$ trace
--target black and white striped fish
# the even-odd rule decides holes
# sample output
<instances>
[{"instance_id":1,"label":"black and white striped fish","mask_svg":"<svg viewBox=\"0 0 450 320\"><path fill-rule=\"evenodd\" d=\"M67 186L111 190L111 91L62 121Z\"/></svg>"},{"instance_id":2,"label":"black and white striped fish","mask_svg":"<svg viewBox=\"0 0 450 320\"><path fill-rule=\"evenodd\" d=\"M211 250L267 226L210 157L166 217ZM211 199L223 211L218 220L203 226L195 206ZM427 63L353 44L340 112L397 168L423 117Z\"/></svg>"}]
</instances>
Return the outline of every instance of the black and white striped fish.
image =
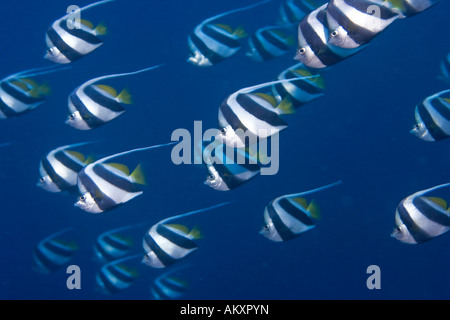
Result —
<instances>
[{"instance_id":1,"label":"black and white striped fish","mask_svg":"<svg viewBox=\"0 0 450 320\"><path fill-rule=\"evenodd\" d=\"M446 56L443 60L440 65L440 73L438 77L440 79L450 85L450 53L446 55Z\"/></svg>"},{"instance_id":2,"label":"black and white striped fish","mask_svg":"<svg viewBox=\"0 0 450 320\"><path fill-rule=\"evenodd\" d=\"M205 162L208 172L208 176L204 183L214 189L221 191L227 191L232 190L251 180L259 174L261 169L258 163L258 159L250 155L249 151L242 149L235 149L219 142L214 144L214 156L212 156L212 150L207 153Z\"/></svg>"},{"instance_id":3,"label":"black and white striped fish","mask_svg":"<svg viewBox=\"0 0 450 320\"><path fill-rule=\"evenodd\" d=\"M133 239L125 233L128 231L136 228L144 224L134 224L106 231L97 236L96 240L93 247L95 255L98 260L102 262L111 261L117 259L126 255L130 253L134 245Z\"/></svg>"},{"instance_id":4,"label":"black and white striped fish","mask_svg":"<svg viewBox=\"0 0 450 320\"><path fill-rule=\"evenodd\" d=\"M292 49L295 44L293 36L286 32L292 25L286 26L269 26L258 29L249 39L248 43L249 49L246 55L255 61L260 62L266 61L287 54Z\"/></svg>"},{"instance_id":5,"label":"black and white striped fish","mask_svg":"<svg viewBox=\"0 0 450 320\"><path fill-rule=\"evenodd\" d=\"M279 11L280 21L283 23L297 23L306 15L312 11L316 9L325 3L325 0L285 0L281 6Z\"/></svg>"},{"instance_id":6,"label":"black and white striped fish","mask_svg":"<svg viewBox=\"0 0 450 320\"><path fill-rule=\"evenodd\" d=\"M348 49L335 46L329 43L329 32L327 18L327 3L305 16L300 22L298 26L298 49L294 59L300 61L306 66L312 68L324 68L335 64L353 55L363 48L361 47L354 49Z\"/></svg>"},{"instance_id":7,"label":"black and white striped fish","mask_svg":"<svg viewBox=\"0 0 450 320\"><path fill-rule=\"evenodd\" d=\"M110 159L135 152L171 145L176 142L135 149L112 155L98 160L88 165L81 170L78 175L77 186L81 196L74 205L90 213L100 213L117 207L144 193L139 186L145 184L145 179L139 164L131 174L128 168L124 165L116 163L104 163Z\"/></svg>"},{"instance_id":8,"label":"black and white striped fish","mask_svg":"<svg viewBox=\"0 0 450 320\"><path fill-rule=\"evenodd\" d=\"M137 268L124 263L127 261L141 257L141 255L134 255L115 260L110 262L101 267L101 269L97 272L96 277L96 283L101 292L105 294L114 294L128 288L133 284L134 284L139 275Z\"/></svg>"},{"instance_id":9,"label":"black and white striped fish","mask_svg":"<svg viewBox=\"0 0 450 320\"><path fill-rule=\"evenodd\" d=\"M265 139L287 128L287 124L280 116L284 114L293 113L295 110L288 96L278 104L275 97L271 95L263 93L254 93L253 91L259 90L273 85L279 83L293 81L297 79L285 79L264 83L250 87L243 88L233 93L226 99L222 103L219 108L218 121L220 132L215 138L229 146L237 148L243 148L253 143L247 141L256 142L257 139Z\"/></svg>"},{"instance_id":10,"label":"black and white striped fish","mask_svg":"<svg viewBox=\"0 0 450 320\"><path fill-rule=\"evenodd\" d=\"M327 6L327 20L330 33L329 43L342 48L353 49L369 43L374 38L384 30L400 16L388 8L375 2L367 0L330 0Z\"/></svg>"},{"instance_id":11,"label":"black and white striped fish","mask_svg":"<svg viewBox=\"0 0 450 320\"><path fill-rule=\"evenodd\" d=\"M68 14L55 21L48 29L46 33L47 54L43 57L56 63L65 64L70 63L77 60L93 51L103 44L103 42L98 36L106 33L106 28L101 24L95 28L93 26L89 21L82 19L80 24L77 25L72 21L73 13L68 13ZM85 10L115 0L104 0L86 6L79 9L79 13Z\"/></svg>"},{"instance_id":12,"label":"black and white striped fish","mask_svg":"<svg viewBox=\"0 0 450 320\"><path fill-rule=\"evenodd\" d=\"M178 269L171 270L157 277L153 282L151 288L151 292L153 296L156 300L169 300L178 299L183 296L186 292L188 288L188 282L180 277L173 275L175 272L179 271L179 267Z\"/></svg>"},{"instance_id":13,"label":"black and white striped fish","mask_svg":"<svg viewBox=\"0 0 450 320\"><path fill-rule=\"evenodd\" d=\"M437 4L441 0L376 0L376 2L380 3L389 8L393 11L399 14L400 18L404 18L413 16Z\"/></svg>"},{"instance_id":14,"label":"black and white striped fish","mask_svg":"<svg viewBox=\"0 0 450 320\"><path fill-rule=\"evenodd\" d=\"M62 235L73 228L67 228L52 234L39 242L33 253L33 258L35 266L35 270L42 273L49 273L57 270L69 262L74 256L79 246L73 241L66 241L60 238Z\"/></svg>"},{"instance_id":15,"label":"black and white striped fish","mask_svg":"<svg viewBox=\"0 0 450 320\"><path fill-rule=\"evenodd\" d=\"M442 140L450 137L450 90L445 90L428 97L416 106L415 111L415 125L411 132L421 139L430 142Z\"/></svg>"},{"instance_id":16,"label":"black and white striped fish","mask_svg":"<svg viewBox=\"0 0 450 320\"><path fill-rule=\"evenodd\" d=\"M200 231L196 228L189 230L186 226L178 224L168 224L170 221L198 213L208 211L225 205L229 203L223 203L210 207L194 211L171 217L165 219L152 226L143 238L143 248L146 253L142 261L144 264L154 268L163 268L169 266L186 257L199 248L195 242L195 240L201 237Z\"/></svg>"},{"instance_id":17,"label":"black and white striped fish","mask_svg":"<svg viewBox=\"0 0 450 320\"><path fill-rule=\"evenodd\" d=\"M323 190L340 184L341 181L308 191L295 194L285 195L272 200L266 207L264 213L264 226L260 233L260 234L269 239L276 242L280 242L290 240L315 227L314 221L310 218L318 219L319 215L318 207L313 200L308 204L306 200L302 196Z\"/></svg>"},{"instance_id":18,"label":"black and white striped fish","mask_svg":"<svg viewBox=\"0 0 450 320\"><path fill-rule=\"evenodd\" d=\"M81 146L90 142L84 142L75 144L67 145L57 148L49 152L45 157L41 159L39 168L40 178L37 186L42 188L50 192L58 192L70 190L77 187L77 177L79 172L88 164L93 160L89 157L86 159L82 153L68 149Z\"/></svg>"},{"instance_id":19,"label":"black and white striped fish","mask_svg":"<svg viewBox=\"0 0 450 320\"><path fill-rule=\"evenodd\" d=\"M272 86L272 91L277 101L281 102L284 98L289 97L295 108L300 107L309 102L322 96L325 90L325 85L323 77L314 68L314 72L301 63L290 67L279 74L277 80L292 79L298 78L299 80L296 81L279 83ZM314 75L319 75L316 77L310 77Z\"/></svg>"},{"instance_id":20,"label":"black and white striped fish","mask_svg":"<svg viewBox=\"0 0 450 320\"><path fill-rule=\"evenodd\" d=\"M447 183L414 193L401 201L396 210L395 217L395 228L391 236L402 242L410 244L418 244L432 239L445 233L450 230L450 211L445 200L438 197L430 197L426 194L442 188L450 186L450 183Z\"/></svg>"},{"instance_id":21,"label":"black and white striped fish","mask_svg":"<svg viewBox=\"0 0 450 320\"><path fill-rule=\"evenodd\" d=\"M265 0L249 6L228 11L207 19L197 26L188 37L188 45L191 55L188 59L189 62L195 65L204 67L211 66L229 58L237 53L241 48L240 40L247 36L244 30L241 26L234 30L230 26L222 24L214 23L214 21L225 16L233 13L250 9L269 1L271 0Z\"/></svg>"},{"instance_id":22,"label":"black and white striped fish","mask_svg":"<svg viewBox=\"0 0 450 320\"><path fill-rule=\"evenodd\" d=\"M69 114L65 123L79 130L88 130L99 127L119 116L127 110L121 104L132 104L131 97L128 91L125 88L119 95L115 89L109 86L95 83L103 80L136 74L157 68L161 65L158 65L133 72L109 75L98 77L90 80L86 82L71 93L68 100Z\"/></svg>"},{"instance_id":23,"label":"black and white striped fish","mask_svg":"<svg viewBox=\"0 0 450 320\"><path fill-rule=\"evenodd\" d=\"M35 109L41 105L46 101L46 97L50 94L50 87L46 84L40 84L31 78L30 77L51 73L62 70L67 68L44 67L42 68L38 68L26 70L18 73L13 74L5 78L0 81L0 119L5 119L21 115Z\"/></svg>"}]
</instances>

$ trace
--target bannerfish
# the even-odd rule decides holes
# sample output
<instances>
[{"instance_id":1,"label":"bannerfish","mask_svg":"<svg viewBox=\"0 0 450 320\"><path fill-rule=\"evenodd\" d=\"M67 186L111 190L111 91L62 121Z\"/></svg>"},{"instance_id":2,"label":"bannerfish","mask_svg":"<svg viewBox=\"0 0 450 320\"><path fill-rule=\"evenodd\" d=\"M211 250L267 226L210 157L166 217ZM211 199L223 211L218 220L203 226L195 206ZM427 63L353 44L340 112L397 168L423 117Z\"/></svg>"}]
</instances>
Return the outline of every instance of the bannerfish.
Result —
<instances>
[{"instance_id":1,"label":"bannerfish","mask_svg":"<svg viewBox=\"0 0 450 320\"><path fill-rule=\"evenodd\" d=\"M144 224L140 223L138 224L128 225L126 226L106 231L97 236L93 249L96 257L99 261L104 262L115 260L124 256L130 253L134 245L133 239L125 233L125 232L136 228Z\"/></svg>"},{"instance_id":2,"label":"bannerfish","mask_svg":"<svg viewBox=\"0 0 450 320\"><path fill-rule=\"evenodd\" d=\"M190 52L190 57L188 58L188 62L201 67L208 67L223 61L236 54L241 48L240 40L247 36L245 31L241 26L233 30L229 25L214 23L214 21L225 16L233 13L250 9L270 1L271 0L265 0L249 6L228 11L212 17L205 20L194 29L188 36L188 45Z\"/></svg>"},{"instance_id":3,"label":"bannerfish","mask_svg":"<svg viewBox=\"0 0 450 320\"><path fill-rule=\"evenodd\" d=\"M391 236L396 239L404 243L411 244L416 244L425 242L443 234L450 230L450 209L448 208L447 201L438 197L430 197L425 195L438 189L450 186L450 183L447 183L414 193L401 201L396 210L395 217L395 228Z\"/></svg>"},{"instance_id":4,"label":"bannerfish","mask_svg":"<svg viewBox=\"0 0 450 320\"><path fill-rule=\"evenodd\" d=\"M56 192L67 191L76 188L78 174L85 166L93 161L92 157L85 158L83 154L77 151L68 150L77 147L82 146L91 142L83 142L59 147L49 152L46 156L41 159L39 168L40 178L37 186L49 192Z\"/></svg>"},{"instance_id":5,"label":"bannerfish","mask_svg":"<svg viewBox=\"0 0 450 320\"><path fill-rule=\"evenodd\" d=\"M73 91L70 95L68 100L69 114L65 123L79 130L88 130L99 127L116 118L127 110L121 104L131 104L132 102L130 93L125 89L118 94L116 90L110 86L101 84L94 84L103 80L136 74L157 68L161 65L158 65L133 72L109 75L99 77L89 80Z\"/></svg>"},{"instance_id":6,"label":"bannerfish","mask_svg":"<svg viewBox=\"0 0 450 320\"><path fill-rule=\"evenodd\" d=\"M5 119L22 115L23 114L35 109L40 106L46 101L46 97L50 95L50 88L48 84L44 83L39 83L31 77L56 72L67 68L57 68L53 67L47 67L31 69L13 74L1 80L0 81L0 119Z\"/></svg>"},{"instance_id":7,"label":"bannerfish","mask_svg":"<svg viewBox=\"0 0 450 320\"><path fill-rule=\"evenodd\" d=\"M257 30L254 34L249 37L248 45L249 49L246 55L256 62L262 62L276 58L286 54L294 47L295 43L293 36L288 34L284 30L292 26L267 26Z\"/></svg>"},{"instance_id":8,"label":"bannerfish","mask_svg":"<svg viewBox=\"0 0 450 320\"><path fill-rule=\"evenodd\" d=\"M327 3L314 10L303 18L298 25L298 49L294 57L294 59L299 61L309 68L324 68L335 64L355 54L364 48L364 45L354 49L343 48L329 44L329 32L327 18Z\"/></svg>"},{"instance_id":9,"label":"bannerfish","mask_svg":"<svg viewBox=\"0 0 450 320\"><path fill-rule=\"evenodd\" d=\"M329 43L342 48L353 49L369 43L369 42L383 31L400 16L388 8L378 3L366 0L330 0L327 6L327 20L330 33Z\"/></svg>"},{"instance_id":10,"label":"bannerfish","mask_svg":"<svg viewBox=\"0 0 450 320\"><path fill-rule=\"evenodd\" d=\"M280 117L282 115L294 113L295 109L288 96L278 103L275 97L269 94L254 92L261 89L266 88L279 83L295 81L299 78L291 79L277 80L249 87L243 88L233 93L224 100L220 106L218 115L219 133L216 137L219 141L236 148L244 148L250 144L246 140L247 137L251 141L267 138L287 128L287 123ZM314 75L310 77L318 77L318 75Z\"/></svg>"},{"instance_id":11,"label":"bannerfish","mask_svg":"<svg viewBox=\"0 0 450 320\"><path fill-rule=\"evenodd\" d=\"M211 210L229 204L226 202L214 206L182 214L164 219L151 227L145 235L143 239L143 248L146 253L142 261L146 265L155 268L164 268L171 265L193 253L198 247L195 240L201 238L201 234L198 228L194 228L190 231L186 226L178 224L169 224L170 221L195 214Z\"/></svg>"},{"instance_id":12,"label":"bannerfish","mask_svg":"<svg viewBox=\"0 0 450 320\"><path fill-rule=\"evenodd\" d=\"M281 102L284 98L289 97L290 100L295 108L297 108L324 95L325 87L325 82L323 77L317 70L319 69L311 69L300 63L286 69L280 73L277 79L279 80L299 78L295 81L278 83L272 86L272 91L277 101ZM317 75L317 77L312 77L313 75Z\"/></svg>"},{"instance_id":13,"label":"bannerfish","mask_svg":"<svg viewBox=\"0 0 450 320\"><path fill-rule=\"evenodd\" d=\"M415 125L411 132L412 133L422 140L431 142L445 139L450 137L450 90L445 90L428 97L416 106L415 111Z\"/></svg>"},{"instance_id":14,"label":"bannerfish","mask_svg":"<svg viewBox=\"0 0 450 320\"><path fill-rule=\"evenodd\" d=\"M89 164L80 171L78 175L77 184L80 196L74 205L90 213L100 213L117 207L144 193L139 186L145 184L145 178L139 164L131 174L129 170L125 165L116 163L104 163L112 158L136 152L147 150L174 144L175 142L170 143L135 149L123 152L106 157Z\"/></svg>"},{"instance_id":15,"label":"bannerfish","mask_svg":"<svg viewBox=\"0 0 450 320\"><path fill-rule=\"evenodd\" d=\"M53 62L61 64L67 64L79 59L93 51L104 43L98 36L106 34L106 28L102 23L94 28L93 24L85 19L81 19L79 25L75 25L72 12L55 21L48 29L46 33L46 40L47 52L44 57ZM110 2L115 0L103 0L86 6L79 9L78 14L87 9Z\"/></svg>"},{"instance_id":16,"label":"bannerfish","mask_svg":"<svg viewBox=\"0 0 450 320\"><path fill-rule=\"evenodd\" d=\"M188 283L186 280L174 275L174 273L178 272L180 268L177 268L164 273L156 278L153 282L151 288L151 293L155 300L169 300L178 299L183 296L186 292L188 288Z\"/></svg>"},{"instance_id":17,"label":"bannerfish","mask_svg":"<svg viewBox=\"0 0 450 320\"><path fill-rule=\"evenodd\" d=\"M33 258L35 266L35 270L42 273L49 273L54 272L62 267L72 259L78 249L78 245L73 241L66 241L59 237L73 228L68 228L52 234L39 242L33 253Z\"/></svg>"},{"instance_id":18,"label":"bannerfish","mask_svg":"<svg viewBox=\"0 0 450 320\"><path fill-rule=\"evenodd\" d=\"M98 288L102 293L107 294L115 294L123 290L129 288L133 284L134 284L139 275L137 268L131 267L124 262L141 257L140 255L132 255L134 256L129 256L116 260L110 262L102 266L100 270L96 273L96 283Z\"/></svg>"},{"instance_id":19,"label":"bannerfish","mask_svg":"<svg viewBox=\"0 0 450 320\"><path fill-rule=\"evenodd\" d=\"M302 196L306 195L327 189L342 183L339 181L316 189L295 194L291 194L278 197L271 201L266 207L264 213L264 226L260 233L260 234L269 239L276 242L280 242L290 240L315 227L314 221L310 218L319 218L319 210L315 202L311 201L308 205L307 201Z\"/></svg>"}]
</instances>

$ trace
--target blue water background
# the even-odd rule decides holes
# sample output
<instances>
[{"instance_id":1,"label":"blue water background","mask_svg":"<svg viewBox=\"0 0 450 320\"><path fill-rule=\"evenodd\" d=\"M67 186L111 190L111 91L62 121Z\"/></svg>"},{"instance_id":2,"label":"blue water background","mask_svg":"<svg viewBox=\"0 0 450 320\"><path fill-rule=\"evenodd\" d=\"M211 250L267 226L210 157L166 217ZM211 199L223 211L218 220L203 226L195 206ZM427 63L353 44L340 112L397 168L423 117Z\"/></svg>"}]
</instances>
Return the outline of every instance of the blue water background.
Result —
<instances>
[{"instance_id":1,"label":"blue water background","mask_svg":"<svg viewBox=\"0 0 450 320\"><path fill-rule=\"evenodd\" d=\"M103 22L109 28L102 47L71 65L71 69L40 77L50 83L52 94L45 105L21 117L0 121L0 143L12 141L12 145L0 148L0 257L0 299L151 299L150 286L153 280L164 272L135 263L140 275L133 286L115 295L104 295L95 290L95 274L102 265L93 260L92 243L102 231L147 220L149 226L167 217L231 200L231 205L178 222L202 229L205 238L198 241L200 249L179 263L186 266L180 273L190 284L184 299L450 299L450 267L449 234L420 245L406 245L390 237L396 207L403 198L417 191L449 181L448 150L450 141L426 143L411 135L415 105L427 96L448 88L437 78L440 61L450 51L448 15L450 5L447 0L412 18L397 21L361 52L325 71L326 94L286 119L290 127L280 134L280 167L277 176L259 176L236 190L225 192L216 191L203 184L206 174L203 166L175 165L170 160L170 148L147 151L120 158L131 168L142 162L148 181L143 195L113 211L97 215L87 213L73 206L77 195L50 193L36 187L40 159L49 151L65 144L95 140L99 142L80 148L83 153L104 156L138 147L168 142L174 129L185 128L192 132L194 121L202 121L204 130L217 127L218 106L230 94L240 88L272 80L281 71L294 64L294 50L285 56L262 63L253 62L245 56L245 49L230 59L210 68L201 68L188 64L187 34L201 21L218 13L254 3L248 0L212 1L123 1L117 1L86 11L85 18L96 23ZM1 78L16 72L52 64L44 58L46 28L72 4L87 5L90 1L21 1L5 2L0 13ZM128 87L136 102L119 118L94 131L79 131L64 124L67 113L67 96L83 82L101 75L133 71L161 63L167 64L156 70L109 82L118 88ZM338 180L344 181L341 185L314 195L323 213L316 228L284 244L272 242L258 234L262 226L264 206L278 195L309 190ZM47 276L33 271L32 251L41 239L68 226L74 228L66 237L77 241L79 249L71 263L81 267L81 290L67 290L65 267ZM260 27L276 23L280 1L273 2L232 16L225 21L233 26L243 25L249 34ZM366 285L368 265L378 265L381 270L381 290L369 290ZM142 253L141 240L147 228L140 228L134 234L137 253Z\"/></svg>"}]
</instances>

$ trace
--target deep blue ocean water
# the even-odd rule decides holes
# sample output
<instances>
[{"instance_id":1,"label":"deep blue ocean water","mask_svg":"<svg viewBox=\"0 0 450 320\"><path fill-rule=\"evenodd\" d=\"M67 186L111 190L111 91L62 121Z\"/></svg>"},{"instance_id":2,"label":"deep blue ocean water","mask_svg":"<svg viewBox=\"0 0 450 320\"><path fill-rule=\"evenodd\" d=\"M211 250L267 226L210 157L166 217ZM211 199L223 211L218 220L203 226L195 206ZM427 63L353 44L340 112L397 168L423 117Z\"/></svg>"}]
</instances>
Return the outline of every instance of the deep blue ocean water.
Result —
<instances>
[{"instance_id":1,"label":"deep blue ocean water","mask_svg":"<svg viewBox=\"0 0 450 320\"><path fill-rule=\"evenodd\" d=\"M243 87L270 81L286 68L296 63L293 59L295 49L284 56L261 63L249 60L244 49L235 56L210 68L200 68L187 63L187 35L202 20L222 12L254 3L247 1L128 1L118 0L86 11L86 19L107 25L108 31L102 47L72 64L70 69L39 77L49 83L53 92L44 105L24 116L0 121L0 143L11 141L11 145L0 148L1 213L0 218L0 299L152 299L150 287L154 279L166 271L145 266L135 261L140 275L132 286L114 295L105 295L95 290L95 275L101 265L93 259L92 246L97 235L104 231L130 224L148 222L148 227L134 229L135 253L142 254L142 237L149 226L167 217L233 200L231 205L179 221L190 226L198 226L205 236L198 242L199 250L179 263L179 275L189 283L184 299L449 299L450 234L419 245L406 245L391 237L396 207L401 200L414 192L449 182L448 149L450 141L427 143L410 134L414 119L414 106L428 96L448 88L437 76L440 62L450 50L448 31L449 2L444 0L434 7L413 17L395 22L363 51L325 71L326 90L324 95L288 117L289 128L280 134L280 169L275 176L259 176L235 190L224 192L214 190L203 184L206 174L204 166L174 165L170 158L171 147L137 153L117 160L133 167L142 162L148 181L143 194L117 209L94 216L73 206L77 195L49 193L37 187L39 161L47 153L58 146L85 141L99 141L78 149L84 153L105 156L134 148L169 142L174 129L185 128L193 133L194 121L202 121L204 130L217 127L218 106L231 93ZM0 13L1 78L22 70L53 65L45 59L45 30L56 19L64 15L69 4L88 5L90 1L37 1L23 0L5 3ZM102 127L88 131L80 131L66 125L67 97L81 83L101 75L133 71L165 62L162 68L110 82L130 89L134 102L123 115ZM341 185L314 195L323 215L314 229L293 240L282 243L272 242L258 234L262 226L264 206L277 196L309 190L342 179ZM69 290L66 286L67 273L64 267L52 274L41 274L34 271L32 253L38 242L48 235L68 227L74 228L65 236L77 242L79 249L70 263L81 268L81 290ZM233 15L226 21L234 26L243 25L248 33L276 22L281 1L275 0L252 10ZM366 285L369 265L378 265L381 271L381 289L369 290Z\"/></svg>"}]
</instances>

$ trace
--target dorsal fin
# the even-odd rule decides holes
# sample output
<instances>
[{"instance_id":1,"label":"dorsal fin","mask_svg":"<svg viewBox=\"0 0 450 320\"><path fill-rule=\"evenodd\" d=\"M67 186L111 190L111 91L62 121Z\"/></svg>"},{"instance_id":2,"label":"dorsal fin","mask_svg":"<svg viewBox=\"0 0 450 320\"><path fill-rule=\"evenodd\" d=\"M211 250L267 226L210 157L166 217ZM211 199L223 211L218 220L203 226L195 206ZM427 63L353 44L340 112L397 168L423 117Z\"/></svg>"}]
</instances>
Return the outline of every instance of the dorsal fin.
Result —
<instances>
[{"instance_id":1,"label":"dorsal fin","mask_svg":"<svg viewBox=\"0 0 450 320\"><path fill-rule=\"evenodd\" d=\"M134 182L138 184L145 185L146 183L146 181L144 173L140 164L139 164L131 174L131 176Z\"/></svg>"},{"instance_id":2,"label":"dorsal fin","mask_svg":"<svg viewBox=\"0 0 450 320\"><path fill-rule=\"evenodd\" d=\"M179 224L167 224L166 226L176 229L186 234L186 235L189 234L189 230L186 226Z\"/></svg>"},{"instance_id":3,"label":"dorsal fin","mask_svg":"<svg viewBox=\"0 0 450 320\"><path fill-rule=\"evenodd\" d=\"M300 205L306 210L308 206L308 204L305 198L299 197L290 198L293 200L291 201L293 201Z\"/></svg>"},{"instance_id":4,"label":"dorsal fin","mask_svg":"<svg viewBox=\"0 0 450 320\"><path fill-rule=\"evenodd\" d=\"M274 108L275 106L276 108L277 102L275 97L269 94L261 93L252 93L255 95L260 97L271 104Z\"/></svg>"},{"instance_id":5,"label":"dorsal fin","mask_svg":"<svg viewBox=\"0 0 450 320\"><path fill-rule=\"evenodd\" d=\"M222 29L227 32L231 34L233 33L233 31L231 27L231 26L224 24L215 24L215 26L221 29Z\"/></svg>"},{"instance_id":6,"label":"dorsal fin","mask_svg":"<svg viewBox=\"0 0 450 320\"><path fill-rule=\"evenodd\" d=\"M93 23L85 19L80 19L80 23L88 28L92 30L94 29L94 27Z\"/></svg>"},{"instance_id":7,"label":"dorsal fin","mask_svg":"<svg viewBox=\"0 0 450 320\"><path fill-rule=\"evenodd\" d=\"M79 152L70 150L67 150L66 152L71 155L78 159L79 160L84 163L85 162L85 158L83 154Z\"/></svg>"},{"instance_id":8,"label":"dorsal fin","mask_svg":"<svg viewBox=\"0 0 450 320\"><path fill-rule=\"evenodd\" d=\"M447 204L446 200L443 199L438 197L424 197L427 199L431 201L441 207L445 210L447 209Z\"/></svg>"},{"instance_id":9,"label":"dorsal fin","mask_svg":"<svg viewBox=\"0 0 450 320\"><path fill-rule=\"evenodd\" d=\"M125 165L118 163L109 163L105 165L107 165L112 167L122 172L127 176L129 176L130 175L129 168Z\"/></svg>"},{"instance_id":10,"label":"dorsal fin","mask_svg":"<svg viewBox=\"0 0 450 320\"><path fill-rule=\"evenodd\" d=\"M25 83L24 82L15 80L16 81L11 81L11 85L12 84L20 88L26 92L30 91L30 87Z\"/></svg>"},{"instance_id":11,"label":"dorsal fin","mask_svg":"<svg viewBox=\"0 0 450 320\"><path fill-rule=\"evenodd\" d=\"M198 227L194 227L189 233L190 236L194 239L201 239L203 237L201 232L199 228Z\"/></svg>"},{"instance_id":12,"label":"dorsal fin","mask_svg":"<svg viewBox=\"0 0 450 320\"><path fill-rule=\"evenodd\" d=\"M109 93L110 94L114 97L117 97L117 91L113 88L107 85L103 85L99 84L101 85L96 85L94 86L104 91Z\"/></svg>"}]
</instances>

